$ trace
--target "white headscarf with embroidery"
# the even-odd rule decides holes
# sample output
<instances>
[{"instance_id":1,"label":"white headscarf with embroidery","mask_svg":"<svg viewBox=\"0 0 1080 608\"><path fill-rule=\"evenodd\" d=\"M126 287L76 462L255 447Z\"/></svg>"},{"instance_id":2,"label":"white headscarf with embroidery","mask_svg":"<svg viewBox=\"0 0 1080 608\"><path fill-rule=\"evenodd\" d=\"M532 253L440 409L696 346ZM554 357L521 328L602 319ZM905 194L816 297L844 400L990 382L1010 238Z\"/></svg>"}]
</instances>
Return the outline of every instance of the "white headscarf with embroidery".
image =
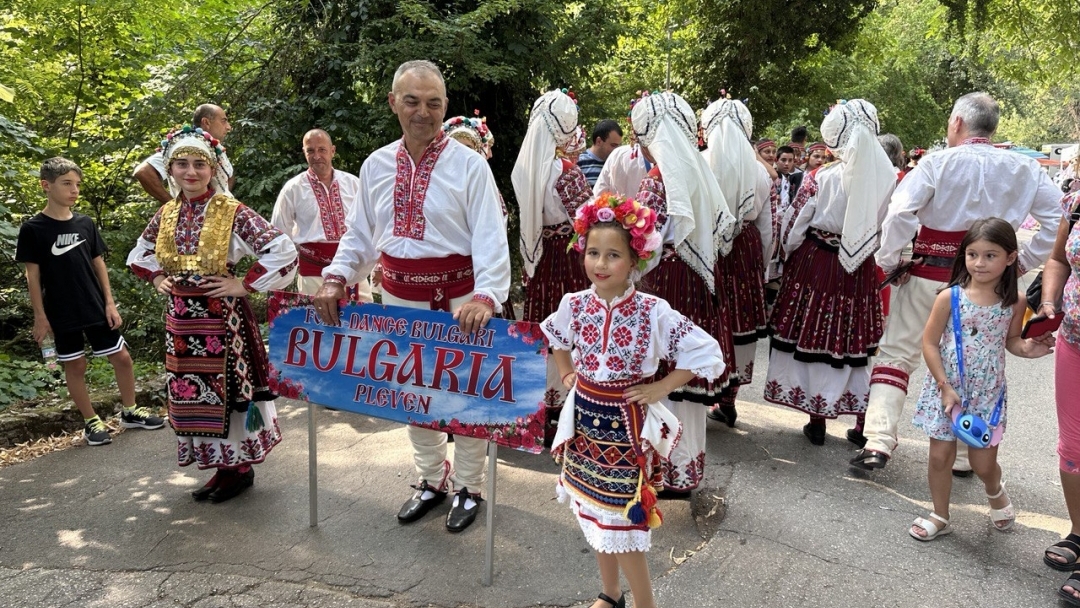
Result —
<instances>
[{"instance_id":1,"label":"white headscarf with embroidery","mask_svg":"<svg viewBox=\"0 0 1080 608\"><path fill-rule=\"evenodd\" d=\"M232 197L228 183L228 178L221 164L219 154L223 152L223 147L219 145L215 148L207 138L209 134L200 128L194 130L177 132L168 139L162 142L162 153L170 187L172 192L180 192L180 187L171 174L171 165L174 158L184 155L195 154L205 159L213 168L213 175L209 184L209 188L220 194ZM221 149L220 153L217 148Z\"/></svg>"},{"instance_id":2,"label":"white headscarf with embroidery","mask_svg":"<svg viewBox=\"0 0 1080 608\"><path fill-rule=\"evenodd\" d=\"M542 95L533 105L526 134L512 172L511 179L519 207L520 243L524 275L531 277L543 252L542 233L542 213L545 197L555 196L554 186L558 176L551 171L557 148L564 146L576 136L578 127L578 108L574 100L561 90L553 90Z\"/></svg>"},{"instance_id":3,"label":"white headscarf with embroidery","mask_svg":"<svg viewBox=\"0 0 1080 608\"><path fill-rule=\"evenodd\" d=\"M702 113L703 130L708 147L703 154L724 195L730 212L740 224L754 208L755 189L759 175L759 165L754 148L750 142L752 131L752 117L746 106L739 100L721 99L709 105Z\"/></svg>"},{"instance_id":4,"label":"white headscarf with embroidery","mask_svg":"<svg viewBox=\"0 0 1080 608\"><path fill-rule=\"evenodd\" d=\"M715 266L718 252L724 256L730 252L736 225L723 194L712 172L697 148L697 118L690 105L678 95L669 91L643 97L632 107L631 120L639 144L646 148L660 170L666 193L668 223L672 223L673 242L679 255L706 283L711 293L715 293Z\"/></svg>"},{"instance_id":5,"label":"white headscarf with embroidery","mask_svg":"<svg viewBox=\"0 0 1080 608\"><path fill-rule=\"evenodd\" d=\"M870 103L860 98L840 103L831 109L821 125L822 140L843 163L841 173L842 185L848 199L844 220L839 255L841 263L847 272L853 273L876 249L876 238L879 231L878 218L880 206L896 185L896 171L876 137L880 129L876 108Z\"/></svg>"}]
</instances>

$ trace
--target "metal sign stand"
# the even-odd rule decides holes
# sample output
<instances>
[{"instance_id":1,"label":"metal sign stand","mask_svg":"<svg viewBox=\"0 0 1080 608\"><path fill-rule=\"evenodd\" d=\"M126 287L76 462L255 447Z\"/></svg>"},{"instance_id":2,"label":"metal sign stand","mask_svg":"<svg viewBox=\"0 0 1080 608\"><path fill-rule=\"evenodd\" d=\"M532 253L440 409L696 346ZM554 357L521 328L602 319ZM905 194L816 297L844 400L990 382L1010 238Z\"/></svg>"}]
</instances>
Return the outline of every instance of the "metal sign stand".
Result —
<instances>
[{"instance_id":1,"label":"metal sign stand","mask_svg":"<svg viewBox=\"0 0 1080 608\"><path fill-rule=\"evenodd\" d=\"M496 480L498 444L489 441L487 450L488 462L487 482L486 493L487 497L485 543L485 567L482 582L483 586L491 586L493 581L494 559L494 509L496 502ZM309 527L318 527L318 495L317 456L317 437L315 415L316 404L309 402L308 409L309 501Z\"/></svg>"}]
</instances>

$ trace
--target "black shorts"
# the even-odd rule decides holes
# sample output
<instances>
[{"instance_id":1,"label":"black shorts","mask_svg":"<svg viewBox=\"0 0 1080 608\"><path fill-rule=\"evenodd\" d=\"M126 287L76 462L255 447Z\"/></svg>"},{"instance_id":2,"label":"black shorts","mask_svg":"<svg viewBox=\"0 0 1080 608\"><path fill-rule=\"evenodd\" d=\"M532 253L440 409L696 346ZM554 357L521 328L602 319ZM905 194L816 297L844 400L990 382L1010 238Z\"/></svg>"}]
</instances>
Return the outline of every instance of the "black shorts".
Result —
<instances>
[{"instance_id":1,"label":"black shorts","mask_svg":"<svg viewBox=\"0 0 1080 608\"><path fill-rule=\"evenodd\" d=\"M113 355L124 349L126 343L119 331L109 328L107 324L91 325L83 329L64 332L54 332L54 337L58 360L62 362L75 360L85 356L85 346L87 340L90 345L94 355L99 357Z\"/></svg>"}]
</instances>

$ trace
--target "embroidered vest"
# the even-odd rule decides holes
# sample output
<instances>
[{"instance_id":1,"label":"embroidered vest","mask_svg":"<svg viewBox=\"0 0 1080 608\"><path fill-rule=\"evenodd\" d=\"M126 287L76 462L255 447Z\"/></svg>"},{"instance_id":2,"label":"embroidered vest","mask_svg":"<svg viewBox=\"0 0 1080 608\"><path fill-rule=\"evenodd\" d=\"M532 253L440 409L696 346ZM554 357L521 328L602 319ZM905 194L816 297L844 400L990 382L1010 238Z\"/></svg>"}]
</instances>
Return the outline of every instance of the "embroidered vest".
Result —
<instances>
[{"instance_id":1,"label":"embroidered vest","mask_svg":"<svg viewBox=\"0 0 1080 608\"><path fill-rule=\"evenodd\" d=\"M156 243L156 256L163 270L170 274L196 274L208 276L229 275L228 256L235 214L240 204L236 199L221 194L212 197L206 204L206 211L199 235L198 245L195 253L190 255L180 254L177 245L176 232L182 203L179 198L165 204L162 209L160 226Z\"/></svg>"}]
</instances>

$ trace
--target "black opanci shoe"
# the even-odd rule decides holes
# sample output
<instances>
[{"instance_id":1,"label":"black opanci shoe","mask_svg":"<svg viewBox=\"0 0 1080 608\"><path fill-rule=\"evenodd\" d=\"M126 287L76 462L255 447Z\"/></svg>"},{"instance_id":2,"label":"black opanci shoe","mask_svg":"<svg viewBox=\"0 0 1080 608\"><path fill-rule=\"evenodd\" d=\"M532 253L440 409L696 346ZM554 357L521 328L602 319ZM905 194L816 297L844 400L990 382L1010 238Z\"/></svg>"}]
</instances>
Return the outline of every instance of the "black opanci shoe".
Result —
<instances>
[{"instance_id":1,"label":"black opanci shoe","mask_svg":"<svg viewBox=\"0 0 1080 608\"><path fill-rule=\"evenodd\" d=\"M214 503L224 502L234 498L253 485L254 481L254 470L249 468L245 473L235 473L226 478L219 481L218 485L209 495L209 499Z\"/></svg>"},{"instance_id":2,"label":"black opanci shoe","mask_svg":"<svg viewBox=\"0 0 1080 608\"><path fill-rule=\"evenodd\" d=\"M415 492L400 508L397 518L400 522L405 523L416 521L422 517L435 506L443 501L447 495L447 491L440 491L423 480L419 485L413 486ZM425 498L425 494L430 495Z\"/></svg>"},{"instance_id":3,"label":"black opanci shoe","mask_svg":"<svg viewBox=\"0 0 1080 608\"><path fill-rule=\"evenodd\" d=\"M467 487L464 487L456 493L451 509L447 516L446 525L447 530L454 533L461 532L470 526L475 520L482 499L479 494L473 495L469 493ZM467 506L471 500L472 506Z\"/></svg>"}]
</instances>

